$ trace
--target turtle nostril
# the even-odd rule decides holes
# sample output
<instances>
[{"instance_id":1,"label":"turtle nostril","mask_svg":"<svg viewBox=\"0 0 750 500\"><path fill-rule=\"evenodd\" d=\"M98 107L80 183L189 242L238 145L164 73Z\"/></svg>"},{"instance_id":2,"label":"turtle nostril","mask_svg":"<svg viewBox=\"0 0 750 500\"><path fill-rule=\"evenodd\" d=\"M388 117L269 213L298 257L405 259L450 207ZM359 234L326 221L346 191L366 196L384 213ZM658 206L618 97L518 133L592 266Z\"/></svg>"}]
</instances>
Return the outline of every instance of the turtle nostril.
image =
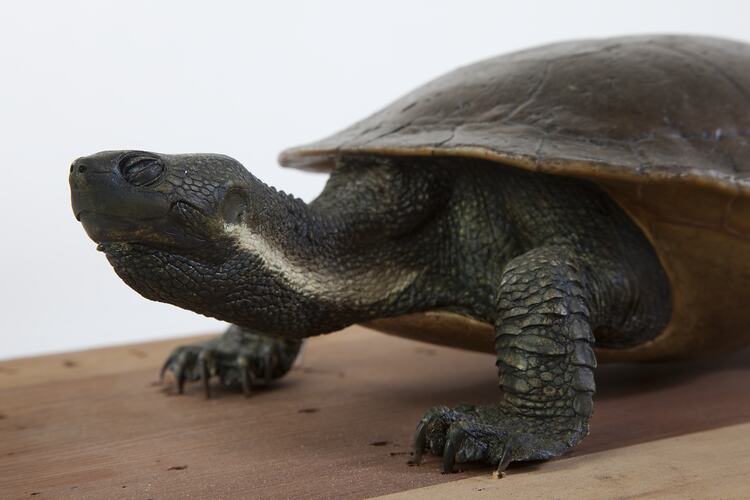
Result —
<instances>
[{"instance_id":1,"label":"turtle nostril","mask_svg":"<svg viewBox=\"0 0 750 500\"><path fill-rule=\"evenodd\" d=\"M82 158L79 158L71 163L69 172L71 175L77 173L81 174L85 173L88 169L86 165L82 160Z\"/></svg>"}]
</instances>

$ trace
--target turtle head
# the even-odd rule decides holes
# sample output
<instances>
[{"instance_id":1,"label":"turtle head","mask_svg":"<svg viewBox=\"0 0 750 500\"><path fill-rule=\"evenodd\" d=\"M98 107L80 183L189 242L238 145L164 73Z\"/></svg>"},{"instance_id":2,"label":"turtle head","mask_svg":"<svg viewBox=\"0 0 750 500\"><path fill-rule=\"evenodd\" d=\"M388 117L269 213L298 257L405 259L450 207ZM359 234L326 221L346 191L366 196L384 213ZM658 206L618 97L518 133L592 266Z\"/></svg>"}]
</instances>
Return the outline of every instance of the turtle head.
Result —
<instances>
[{"instance_id":1,"label":"turtle head","mask_svg":"<svg viewBox=\"0 0 750 500\"><path fill-rule=\"evenodd\" d=\"M244 216L252 187L263 185L238 162L226 156L209 154L168 155L139 151L106 151L77 159L71 164L69 178L73 211L88 235L106 255L115 272L130 286L146 298L174 304L203 314L231 320L226 314L212 309L235 285L239 268L236 244L226 232L226 225ZM261 275L257 281L264 284Z\"/></svg>"},{"instance_id":2,"label":"turtle head","mask_svg":"<svg viewBox=\"0 0 750 500\"><path fill-rule=\"evenodd\" d=\"M89 236L106 252L109 247L123 248L129 245L140 245L192 255L202 255L219 258L227 246L223 245L225 218L235 219L241 216L238 212L245 208L244 187L256 179L240 164L228 156L203 154L168 155L139 151L106 151L77 159L71 164L69 177L73 211Z\"/></svg>"},{"instance_id":3,"label":"turtle head","mask_svg":"<svg viewBox=\"0 0 750 500\"><path fill-rule=\"evenodd\" d=\"M107 151L77 159L71 166L69 179L74 214L126 284L148 299L164 302L246 327L272 333L302 336L319 323L310 324L317 309L284 284L284 277L275 272L284 261L280 247L300 248L295 239L309 236L304 203L267 186L248 172L240 163L226 156L206 154L167 155L140 151ZM289 309L297 314L279 315L281 309Z\"/></svg>"}]
</instances>

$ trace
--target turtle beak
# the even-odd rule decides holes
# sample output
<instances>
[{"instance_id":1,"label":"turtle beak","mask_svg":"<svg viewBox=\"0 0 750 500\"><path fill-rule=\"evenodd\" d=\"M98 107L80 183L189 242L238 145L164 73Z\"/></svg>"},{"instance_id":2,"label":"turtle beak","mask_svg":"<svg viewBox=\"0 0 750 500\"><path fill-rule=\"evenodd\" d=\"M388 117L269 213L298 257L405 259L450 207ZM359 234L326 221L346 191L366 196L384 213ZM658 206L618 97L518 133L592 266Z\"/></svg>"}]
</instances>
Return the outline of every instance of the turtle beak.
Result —
<instances>
[{"instance_id":1,"label":"turtle beak","mask_svg":"<svg viewBox=\"0 0 750 500\"><path fill-rule=\"evenodd\" d=\"M142 182L129 182L123 174L123 161L126 167L125 174L133 169L133 154L128 152L104 152L75 160L70 167L69 179L73 212L77 220L81 222L89 237L96 242L133 241L153 236L149 221L166 217L170 208L170 203L165 193L151 189ZM140 170L134 174L136 179L141 180L154 174Z\"/></svg>"}]
</instances>

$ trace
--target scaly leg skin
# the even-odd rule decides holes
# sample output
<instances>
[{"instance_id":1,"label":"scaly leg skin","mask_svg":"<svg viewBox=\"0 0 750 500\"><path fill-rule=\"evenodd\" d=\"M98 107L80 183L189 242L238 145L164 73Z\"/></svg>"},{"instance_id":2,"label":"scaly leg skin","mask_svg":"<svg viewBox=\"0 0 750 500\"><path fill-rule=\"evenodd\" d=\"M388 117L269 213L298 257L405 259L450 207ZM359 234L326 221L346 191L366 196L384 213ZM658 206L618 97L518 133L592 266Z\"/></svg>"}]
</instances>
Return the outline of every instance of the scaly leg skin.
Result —
<instances>
[{"instance_id":1,"label":"scaly leg skin","mask_svg":"<svg viewBox=\"0 0 750 500\"><path fill-rule=\"evenodd\" d=\"M302 344L302 340L291 340L260 334L232 324L223 335L199 344L179 346L173 351L164 364L160 374L162 379L167 371L174 372L179 394L184 393L184 385L187 380L193 381L202 380L206 397L210 396L210 378L216 375L225 387L242 387L246 396L250 395L253 387L269 385L272 380L282 377L289 371L300 350Z\"/></svg>"},{"instance_id":2,"label":"scaly leg skin","mask_svg":"<svg viewBox=\"0 0 750 500\"><path fill-rule=\"evenodd\" d=\"M592 302L584 273L580 270L574 253L564 248L549 247L533 250L510 261L503 272L498 299L498 320L495 343L500 373L500 384L504 392L503 400L497 405L475 406L465 405L452 409L441 405L429 410L418 424L415 441L415 462L419 463L424 450L443 456L443 472L452 472L455 463L479 461L496 466L498 475L513 461L547 459L561 454L575 445L588 434L588 420L592 413L592 399L595 389L593 370L596 365L593 347L590 306Z\"/></svg>"}]
</instances>

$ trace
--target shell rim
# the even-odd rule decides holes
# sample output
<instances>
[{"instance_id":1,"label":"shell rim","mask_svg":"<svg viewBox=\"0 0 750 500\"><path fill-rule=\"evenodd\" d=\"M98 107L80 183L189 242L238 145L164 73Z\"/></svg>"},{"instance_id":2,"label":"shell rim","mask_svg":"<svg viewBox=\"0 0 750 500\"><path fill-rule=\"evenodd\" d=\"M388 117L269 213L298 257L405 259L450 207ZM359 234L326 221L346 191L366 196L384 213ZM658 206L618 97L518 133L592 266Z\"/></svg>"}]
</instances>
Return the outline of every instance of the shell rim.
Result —
<instances>
[{"instance_id":1,"label":"shell rim","mask_svg":"<svg viewBox=\"0 0 750 500\"><path fill-rule=\"evenodd\" d=\"M635 175L632 169L603 161L583 160L573 160L562 158L546 158L541 161L526 155L512 155L477 146L463 146L448 148L427 146L413 147L353 147L319 148L303 146L282 151L278 157L280 166L314 172L331 172L335 157L347 155L358 156L366 155L434 157L458 157L488 160L503 166L519 168L529 171L583 178L594 180L634 183L685 182L717 191L729 196L740 196L750 198L750 186L738 181L735 177L720 172L694 168L688 168L678 174L670 171L663 171L656 165Z\"/></svg>"}]
</instances>

